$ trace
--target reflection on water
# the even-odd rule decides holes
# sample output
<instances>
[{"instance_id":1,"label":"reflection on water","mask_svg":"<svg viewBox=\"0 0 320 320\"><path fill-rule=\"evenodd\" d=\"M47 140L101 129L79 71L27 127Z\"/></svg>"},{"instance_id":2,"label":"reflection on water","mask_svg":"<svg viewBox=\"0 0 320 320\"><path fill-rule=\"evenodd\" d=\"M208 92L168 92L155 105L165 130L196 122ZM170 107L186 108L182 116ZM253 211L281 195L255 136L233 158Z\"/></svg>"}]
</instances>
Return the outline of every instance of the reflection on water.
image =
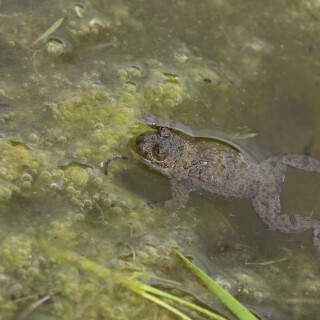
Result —
<instances>
[{"instance_id":1,"label":"reflection on water","mask_svg":"<svg viewBox=\"0 0 320 320\"><path fill-rule=\"evenodd\" d=\"M172 247L193 258L199 266L263 319L287 319L316 318L319 311L319 259L315 256L309 231L303 234L271 233L265 229L247 202L216 201L192 195L187 209L168 211L153 206L151 202L167 199L170 193L167 180L139 163L131 154L129 140L149 127L140 122L148 113L179 121L190 127L197 136L234 137L242 127L258 135L241 143L243 147L260 160L280 152L301 153L307 149L313 157L320 159L318 137L320 133L319 51L320 5L313 1L296 2L286 1L259 4L255 1L128 1L94 0L75 3L71 1L1 0L0 5L0 214L0 319L16 319L22 312L43 297L50 296L50 302L39 305L34 312L35 317L105 319L172 319L173 315L119 286L119 274L138 275L144 282L179 289L230 318L234 319L182 266L173 253ZM281 197L283 212L301 213L320 218L316 190L320 189L320 177L314 174L290 170ZM121 156L130 156L129 161L114 161L105 176L100 164ZM34 42L62 17L62 24L44 38ZM107 277L89 267L89 261L111 272ZM70 257L85 257L88 265L79 264L77 259Z\"/></svg>"}]
</instances>

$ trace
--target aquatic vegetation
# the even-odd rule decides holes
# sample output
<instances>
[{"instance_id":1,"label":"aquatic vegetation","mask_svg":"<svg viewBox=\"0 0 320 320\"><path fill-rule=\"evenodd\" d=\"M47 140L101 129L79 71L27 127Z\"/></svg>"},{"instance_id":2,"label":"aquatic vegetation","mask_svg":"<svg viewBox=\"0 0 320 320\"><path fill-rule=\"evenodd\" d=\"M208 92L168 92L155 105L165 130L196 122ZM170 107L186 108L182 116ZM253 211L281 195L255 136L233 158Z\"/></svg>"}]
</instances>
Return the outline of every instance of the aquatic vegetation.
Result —
<instances>
[{"instance_id":1,"label":"aquatic vegetation","mask_svg":"<svg viewBox=\"0 0 320 320\"><path fill-rule=\"evenodd\" d=\"M256 134L258 133L251 132L251 128L249 128L246 124L245 126L241 126L237 127L238 132L231 138L234 139L247 139L252 138L258 135Z\"/></svg>"},{"instance_id":2,"label":"aquatic vegetation","mask_svg":"<svg viewBox=\"0 0 320 320\"><path fill-rule=\"evenodd\" d=\"M133 278L129 275L124 276L97 264L86 258L79 256L74 252L56 248L55 250L49 249L49 253L53 259L54 258L61 260L66 261L70 264L80 266L84 272L89 273L110 287L110 282L114 282L113 286L118 283L147 299L165 308L184 319L191 319L191 318L174 306L169 305L164 301L157 298L157 296L176 302L177 304L206 315L211 319L222 320L226 319L226 318L187 300L175 295L170 294L163 290L158 289L143 283L142 281ZM203 274L195 266L179 253L178 254L206 284L210 286L214 285L215 289L213 291L224 301L228 300L231 302L225 302L231 309L235 308L235 312L239 317L239 319L256 319L245 309L234 299L227 295L227 293L210 279L203 279ZM29 305L18 317L18 319L24 319L33 312L38 307L46 301L50 299L54 299L55 294L60 296L61 292L50 294ZM68 285L71 295L77 294L71 289L70 279ZM242 311L238 311L240 307ZM75 273L79 276L78 272Z\"/></svg>"},{"instance_id":3,"label":"aquatic vegetation","mask_svg":"<svg viewBox=\"0 0 320 320\"><path fill-rule=\"evenodd\" d=\"M33 42L33 46L34 45L40 41L51 35L54 32L62 25L64 18L63 16L56 21L42 34Z\"/></svg>"},{"instance_id":4,"label":"aquatic vegetation","mask_svg":"<svg viewBox=\"0 0 320 320\"><path fill-rule=\"evenodd\" d=\"M295 238L267 238L255 226L247 207L209 206L205 200L196 198L194 207L186 209L182 214L177 210L166 212L146 200L155 198L154 183L167 192L167 185L154 173L143 168L131 154L130 139L150 128L141 123L147 113L177 120L197 130L207 130L209 134L229 133L240 123L248 125L239 129L236 138L254 137L249 127L259 128L259 137L265 144L266 152L283 151L276 128L282 128L288 150L299 150L308 136L318 136L320 126L312 125L319 116L318 97L312 90L319 76L315 74L318 25L309 13L319 9L317 4L309 2L292 5L285 1L262 9L257 5L247 8L245 2L234 4L218 1L203 1L194 6L192 1L173 2L169 11L166 2L150 2L95 0L82 3L50 2L44 0L37 6L29 6L21 1L0 3L1 65L0 98L0 319L48 319L57 320L74 318L99 319L103 317L116 320L160 318L164 320L178 316L171 314L168 298L185 303L175 309L184 313L188 302L193 310L186 318L207 317L214 310L231 318L231 314L178 260L172 249L188 250L198 264L222 286L257 313L263 314L276 309L295 316L312 314L308 307L318 301L320 286L313 257L298 250L306 245L295 242ZM119 157L129 157L127 161L112 161L106 176L102 164ZM286 117L285 127L281 117L265 116L278 110ZM292 115L298 112L301 134L297 134L297 126ZM272 250L276 242L280 249L280 259L274 256ZM196 314L196 305L210 312L204 315ZM245 19L234 12L246 12ZM266 123L265 127L260 125L260 116ZM303 270L295 269L303 262ZM315 144L313 152L319 152ZM192 28L186 27L192 21Z\"/></svg>"},{"instance_id":5,"label":"aquatic vegetation","mask_svg":"<svg viewBox=\"0 0 320 320\"><path fill-rule=\"evenodd\" d=\"M258 319L251 314L248 310L235 299L226 291L221 287L213 280L209 277L201 270L191 263L188 259L184 257L181 253L177 252L179 256L195 273L218 298L241 320L253 320Z\"/></svg>"}]
</instances>

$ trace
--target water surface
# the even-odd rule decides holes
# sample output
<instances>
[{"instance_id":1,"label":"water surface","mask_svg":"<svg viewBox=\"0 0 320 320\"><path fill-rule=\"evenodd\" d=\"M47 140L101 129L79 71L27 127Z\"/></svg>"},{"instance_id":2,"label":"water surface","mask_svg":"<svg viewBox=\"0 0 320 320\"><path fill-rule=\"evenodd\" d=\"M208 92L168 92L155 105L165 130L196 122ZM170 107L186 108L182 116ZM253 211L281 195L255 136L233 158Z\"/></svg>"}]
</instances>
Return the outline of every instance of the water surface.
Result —
<instances>
[{"instance_id":1,"label":"water surface","mask_svg":"<svg viewBox=\"0 0 320 320\"><path fill-rule=\"evenodd\" d=\"M198 135L233 137L243 125L258 136L239 143L260 159L282 152L301 153L307 151L320 160L320 114L319 67L320 2L314 1L273 1L261 4L251 0L240 1L147 1L143 0L123 1L96 0L79 2L70 1L2 0L0 4L0 250L0 319L16 319L33 303L46 296L51 299L41 305L26 319L176 319L172 314L120 286L119 275L138 276L143 281L189 297L220 312L229 319L235 319L178 261L172 249L177 248L217 281L262 319L315 319L319 313L319 259L314 252L310 232L299 234L271 233L264 228L248 202L215 201L192 195L187 209L169 211L149 206L150 202L168 199L170 195L167 179L147 168L131 156L130 139L148 128L140 122L147 112L184 123ZM281 196L283 212L301 213L319 218L320 205L317 195L320 185L320 176L290 169ZM36 39L62 16L63 24L47 38L35 43ZM130 156L129 160L111 162L106 177L100 164L117 156ZM85 257L87 265L79 264L79 257ZM99 268L92 271L90 262ZM205 319L192 314L193 319Z\"/></svg>"}]
</instances>

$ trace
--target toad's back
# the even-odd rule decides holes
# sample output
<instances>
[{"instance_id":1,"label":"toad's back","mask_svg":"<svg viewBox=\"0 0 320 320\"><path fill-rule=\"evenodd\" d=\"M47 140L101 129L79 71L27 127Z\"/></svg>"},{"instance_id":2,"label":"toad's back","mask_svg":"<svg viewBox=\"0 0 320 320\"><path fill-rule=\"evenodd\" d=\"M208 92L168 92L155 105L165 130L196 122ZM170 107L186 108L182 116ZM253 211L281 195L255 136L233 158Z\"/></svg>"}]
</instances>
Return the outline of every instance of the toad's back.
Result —
<instances>
[{"instance_id":1,"label":"toad's back","mask_svg":"<svg viewBox=\"0 0 320 320\"><path fill-rule=\"evenodd\" d=\"M194 145L193 164L188 170L188 179L193 190L202 194L216 198L229 199L251 199L259 188L261 184L261 168L256 164L248 162L239 151L230 145L223 142L207 139L195 139Z\"/></svg>"}]
</instances>

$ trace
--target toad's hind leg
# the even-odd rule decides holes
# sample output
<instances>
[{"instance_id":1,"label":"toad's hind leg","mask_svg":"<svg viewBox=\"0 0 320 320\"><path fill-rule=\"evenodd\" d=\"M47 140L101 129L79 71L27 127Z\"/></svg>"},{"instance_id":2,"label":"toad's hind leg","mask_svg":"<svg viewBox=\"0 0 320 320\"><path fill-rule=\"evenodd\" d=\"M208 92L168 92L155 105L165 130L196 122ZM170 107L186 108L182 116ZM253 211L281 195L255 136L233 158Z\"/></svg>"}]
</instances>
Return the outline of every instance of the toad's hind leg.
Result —
<instances>
[{"instance_id":1,"label":"toad's hind leg","mask_svg":"<svg viewBox=\"0 0 320 320\"><path fill-rule=\"evenodd\" d=\"M290 154L280 154L272 157L266 160L267 161L271 164L273 163L280 162L286 165L302 170L315 172L320 173L320 161L306 155Z\"/></svg>"},{"instance_id":2,"label":"toad's hind leg","mask_svg":"<svg viewBox=\"0 0 320 320\"><path fill-rule=\"evenodd\" d=\"M298 214L280 214L280 194L277 192L266 193L257 195L252 201L253 206L257 214L267 229L271 231L277 231L289 233L295 233L304 231L312 229L313 233L313 243L316 248L318 253L320 254L320 222L307 216L302 215Z\"/></svg>"}]
</instances>

